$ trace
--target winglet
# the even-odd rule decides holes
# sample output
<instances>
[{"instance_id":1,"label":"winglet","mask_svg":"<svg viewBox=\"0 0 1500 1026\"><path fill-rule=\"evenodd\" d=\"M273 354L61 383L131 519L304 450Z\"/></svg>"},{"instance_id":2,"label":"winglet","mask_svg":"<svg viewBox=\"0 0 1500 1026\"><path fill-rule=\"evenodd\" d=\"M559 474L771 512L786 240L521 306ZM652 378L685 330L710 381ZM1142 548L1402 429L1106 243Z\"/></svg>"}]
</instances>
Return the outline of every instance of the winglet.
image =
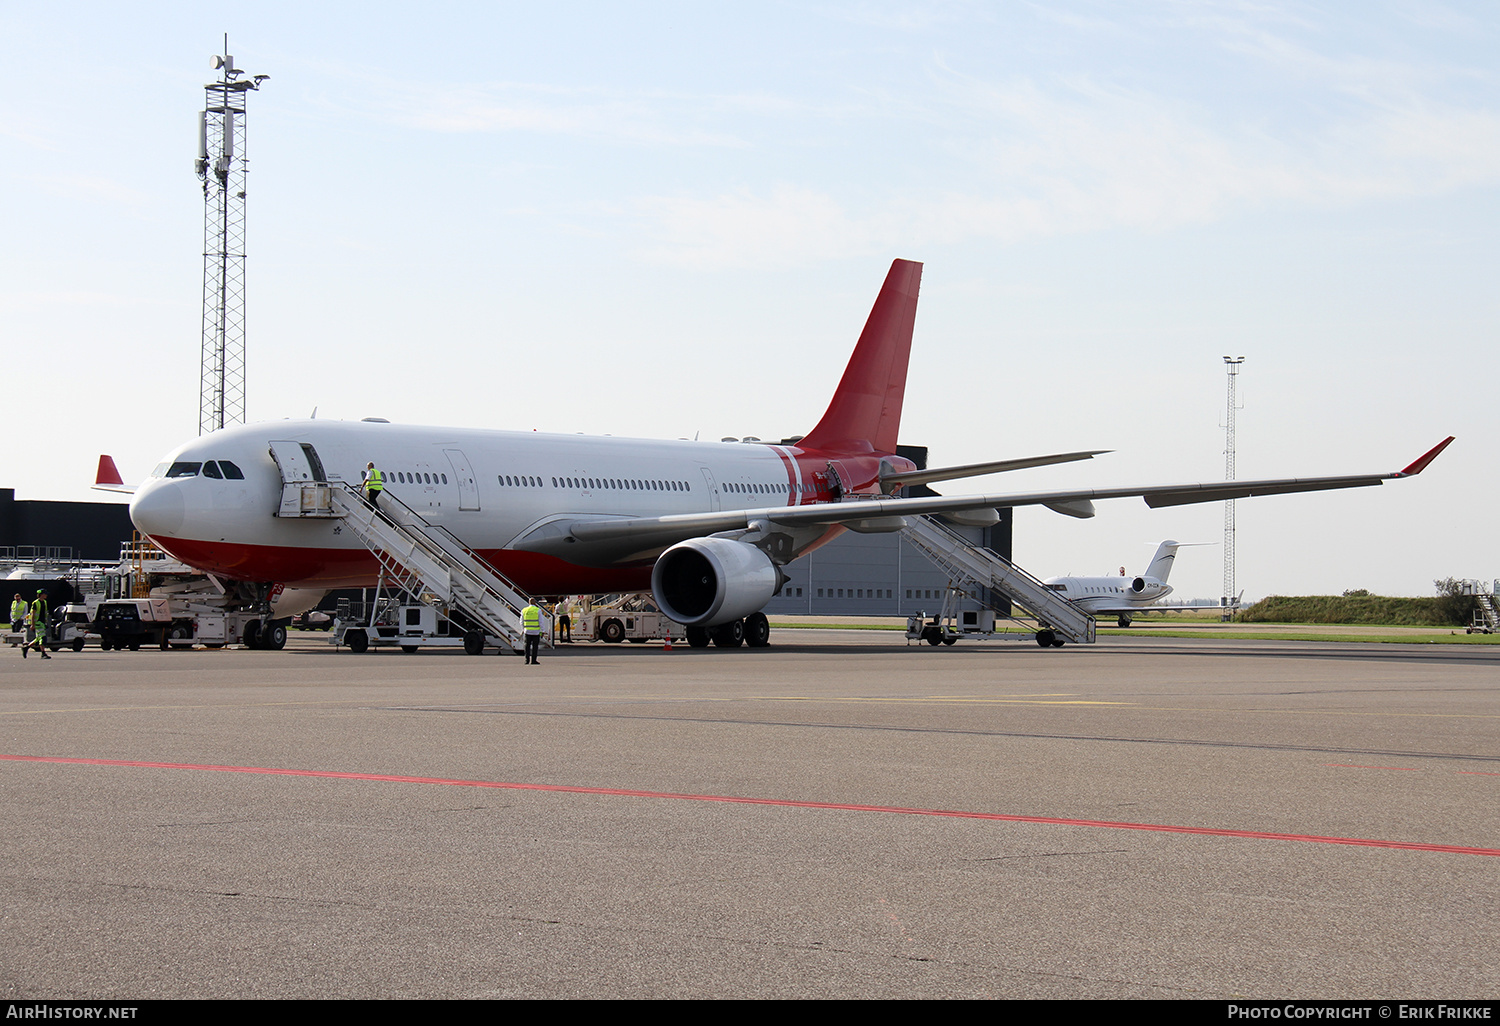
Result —
<instances>
[{"instance_id":1,"label":"winglet","mask_svg":"<svg viewBox=\"0 0 1500 1026\"><path fill-rule=\"evenodd\" d=\"M1408 466L1392 476L1398 478L1417 475L1423 470L1454 440L1454 436L1450 436L1444 440Z\"/></svg>"},{"instance_id":2,"label":"winglet","mask_svg":"<svg viewBox=\"0 0 1500 1026\"><path fill-rule=\"evenodd\" d=\"M111 456L103 453L99 458L95 486L123 486L124 482Z\"/></svg>"}]
</instances>

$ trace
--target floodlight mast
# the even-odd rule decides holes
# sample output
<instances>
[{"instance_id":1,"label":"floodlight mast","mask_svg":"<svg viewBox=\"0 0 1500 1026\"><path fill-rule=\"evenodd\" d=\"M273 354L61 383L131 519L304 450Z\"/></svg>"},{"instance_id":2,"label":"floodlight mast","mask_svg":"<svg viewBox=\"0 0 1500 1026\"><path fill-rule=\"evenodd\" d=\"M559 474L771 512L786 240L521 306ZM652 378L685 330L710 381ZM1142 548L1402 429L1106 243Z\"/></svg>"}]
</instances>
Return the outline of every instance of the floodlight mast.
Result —
<instances>
[{"instance_id":1,"label":"floodlight mast","mask_svg":"<svg viewBox=\"0 0 1500 1026\"><path fill-rule=\"evenodd\" d=\"M1226 622L1231 619L1237 602L1235 554L1235 500L1229 499L1225 501L1222 606L1221 619ZM1226 450L1226 481L1233 481L1236 477L1236 382L1239 370L1244 361L1244 356L1232 357L1223 356L1227 371Z\"/></svg>"},{"instance_id":2,"label":"floodlight mast","mask_svg":"<svg viewBox=\"0 0 1500 1026\"><path fill-rule=\"evenodd\" d=\"M204 259L199 428L200 435L245 420L245 208L247 163L246 152L246 95L269 77L264 75L248 76L235 66L225 35L225 52L212 58L212 67L221 72L220 80L205 85L205 104L199 118L196 172L201 181L204 198Z\"/></svg>"}]
</instances>

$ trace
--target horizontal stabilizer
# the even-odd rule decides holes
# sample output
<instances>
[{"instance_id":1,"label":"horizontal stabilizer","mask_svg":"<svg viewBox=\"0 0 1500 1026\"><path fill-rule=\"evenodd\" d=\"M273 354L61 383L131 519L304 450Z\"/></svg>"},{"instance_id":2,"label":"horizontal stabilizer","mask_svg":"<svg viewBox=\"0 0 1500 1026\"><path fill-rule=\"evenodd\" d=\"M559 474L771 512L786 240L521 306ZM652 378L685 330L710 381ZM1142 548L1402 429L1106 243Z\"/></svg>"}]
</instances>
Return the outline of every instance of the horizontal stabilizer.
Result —
<instances>
[{"instance_id":1,"label":"horizontal stabilizer","mask_svg":"<svg viewBox=\"0 0 1500 1026\"><path fill-rule=\"evenodd\" d=\"M1107 450L1093 450L941 468L915 470L907 472L882 472L880 480L883 492L891 492L897 487L930 484L934 482L980 476L1017 470L1089 459L1111 451Z\"/></svg>"}]
</instances>

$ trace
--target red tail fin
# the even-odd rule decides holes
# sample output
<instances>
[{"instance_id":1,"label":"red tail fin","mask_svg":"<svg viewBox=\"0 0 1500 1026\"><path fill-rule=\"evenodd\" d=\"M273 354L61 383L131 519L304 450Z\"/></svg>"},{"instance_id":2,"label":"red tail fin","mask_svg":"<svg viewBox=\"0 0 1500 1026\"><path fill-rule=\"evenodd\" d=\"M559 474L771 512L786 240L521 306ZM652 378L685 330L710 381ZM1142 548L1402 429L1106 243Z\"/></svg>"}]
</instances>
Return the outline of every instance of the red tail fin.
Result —
<instances>
[{"instance_id":1,"label":"red tail fin","mask_svg":"<svg viewBox=\"0 0 1500 1026\"><path fill-rule=\"evenodd\" d=\"M798 443L804 449L854 454L868 452L895 453L922 269L922 263L895 259L831 403L816 427Z\"/></svg>"},{"instance_id":2,"label":"red tail fin","mask_svg":"<svg viewBox=\"0 0 1500 1026\"><path fill-rule=\"evenodd\" d=\"M96 476L96 485L123 485L123 481L111 456L107 455L100 455Z\"/></svg>"}]
</instances>

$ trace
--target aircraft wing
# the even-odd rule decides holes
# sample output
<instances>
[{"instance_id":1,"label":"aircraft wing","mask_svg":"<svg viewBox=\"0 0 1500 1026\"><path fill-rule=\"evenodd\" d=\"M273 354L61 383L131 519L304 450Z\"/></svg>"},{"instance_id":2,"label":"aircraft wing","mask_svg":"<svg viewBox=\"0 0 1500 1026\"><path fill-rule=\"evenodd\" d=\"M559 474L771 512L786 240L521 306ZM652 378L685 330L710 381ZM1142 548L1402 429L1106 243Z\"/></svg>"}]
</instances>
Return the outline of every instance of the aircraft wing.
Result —
<instances>
[{"instance_id":1,"label":"aircraft wing","mask_svg":"<svg viewBox=\"0 0 1500 1026\"><path fill-rule=\"evenodd\" d=\"M1330 477L1248 480L1083 490L905 498L855 498L839 502L636 518L556 518L535 526L511 542L508 548L554 554L585 565L611 565L654 558L664 549L686 539L749 529L758 523L790 529L840 525L857 532L899 531L903 516L1041 504L1072 516L1093 517L1093 500L1141 496L1152 508L1278 494L1371 486L1420 473L1454 438L1450 436L1401 471Z\"/></svg>"}]
</instances>

